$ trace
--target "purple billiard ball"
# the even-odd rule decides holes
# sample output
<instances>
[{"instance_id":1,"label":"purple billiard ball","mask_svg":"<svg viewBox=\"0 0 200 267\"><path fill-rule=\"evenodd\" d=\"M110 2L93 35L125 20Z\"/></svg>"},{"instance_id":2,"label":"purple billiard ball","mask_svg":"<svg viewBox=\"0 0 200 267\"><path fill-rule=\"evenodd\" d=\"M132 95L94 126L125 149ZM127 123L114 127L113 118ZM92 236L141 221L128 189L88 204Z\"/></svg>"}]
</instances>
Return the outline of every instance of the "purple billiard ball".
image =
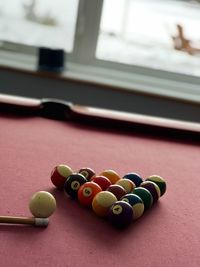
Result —
<instances>
[{"instance_id":1,"label":"purple billiard ball","mask_svg":"<svg viewBox=\"0 0 200 267\"><path fill-rule=\"evenodd\" d=\"M116 226L120 228L123 228L129 225L133 220L133 210L130 204L124 201L116 201L111 207L108 214L108 218L111 223Z\"/></svg>"}]
</instances>

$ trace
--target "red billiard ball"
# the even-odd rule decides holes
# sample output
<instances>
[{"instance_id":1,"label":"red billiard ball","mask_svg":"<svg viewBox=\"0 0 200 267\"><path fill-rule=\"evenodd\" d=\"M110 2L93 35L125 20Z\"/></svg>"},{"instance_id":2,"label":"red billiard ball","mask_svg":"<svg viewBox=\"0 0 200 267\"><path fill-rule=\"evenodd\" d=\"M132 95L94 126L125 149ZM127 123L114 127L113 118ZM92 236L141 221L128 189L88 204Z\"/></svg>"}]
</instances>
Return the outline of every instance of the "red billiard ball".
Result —
<instances>
[{"instance_id":1,"label":"red billiard ball","mask_svg":"<svg viewBox=\"0 0 200 267\"><path fill-rule=\"evenodd\" d=\"M67 179L64 185L64 191L65 193L73 198L77 198L79 188L85 183L87 182L87 180L82 174L74 173L75 174L71 174Z\"/></svg>"},{"instance_id":2,"label":"red billiard ball","mask_svg":"<svg viewBox=\"0 0 200 267\"><path fill-rule=\"evenodd\" d=\"M61 164L57 166L52 170L51 175L51 180L52 182L57 188L62 189L64 186L65 181L66 181L69 176L70 175L74 172L73 171L70 167L66 165Z\"/></svg>"},{"instance_id":3,"label":"red billiard ball","mask_svg":"<svg viewBox=\"0 0 200 267\"><path fill-rule=\"evenodd\" d=\"M99 185L104 192L111 184L110 180L104 176L95 176L95 177L91 179L91 181Z\"/></svg>"},{"instance_id":4,"label":"red billiard ball","mask_svg":"<svg viewBox=\"0 0 200 267\"><path fill-rule=\"evenodd\" d=\"M115 184L110 186L107 188L107 192L108 191L114 194L119 201L123 196L127 194L125 190L122 186Z\"/></svg>"},{"instance_id":5,"label":"red billiard ball","mask_svg":"<svg viewBox=\"0 0 200 267\"><path fill-rule=\"evenodd\" d=\"M85 206L91 206L92 204L93 199L97 193L101 192L102 191L101 187L97 184L93 182L87 182L81 186L78 191L78 199L81 204Z\"/></svg>"},{"instance_id":6,"label":"red billiard ball","mask_svg":"<svg viewBox=\"0 0 200 267\"><path fill-rule=\"evenodd\" d=\"M111 223L116 226L121 228L129 225L133 220L133 210L130 204L124 201L116 201L111 207L108 214L108 218Z\"/></svg>"},{"instance_id":7,"label":"red billiard ball","mask_svg":"<svg viewBox=\"0 0 200 267\"><path fill-rule=\"evenodd\" d=\"M95 176L95 171L93 169L86 167L82 168L77 172L80 173L89 181Z\"/></svg>"}]
</instances>

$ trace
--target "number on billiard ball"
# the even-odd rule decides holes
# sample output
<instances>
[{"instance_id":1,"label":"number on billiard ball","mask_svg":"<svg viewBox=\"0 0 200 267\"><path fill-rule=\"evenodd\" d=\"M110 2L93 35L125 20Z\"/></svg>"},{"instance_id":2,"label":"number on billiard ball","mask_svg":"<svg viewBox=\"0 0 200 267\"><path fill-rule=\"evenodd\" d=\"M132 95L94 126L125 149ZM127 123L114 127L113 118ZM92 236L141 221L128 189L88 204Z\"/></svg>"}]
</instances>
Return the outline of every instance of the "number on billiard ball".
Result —
<instances>
[{"instance_id":1,"label":"number on billiard ball","mask_svg":"<svg viewBox=\"0 0 200 267\"><path fill-rule=\"evenodd\" d=\"M87 182L81 186L78 191L78 199L81 204L85 206L91 206L93 199L97 193L98 193L102 191L101 187L93 182Z\"/></svg>"}]
</instances>

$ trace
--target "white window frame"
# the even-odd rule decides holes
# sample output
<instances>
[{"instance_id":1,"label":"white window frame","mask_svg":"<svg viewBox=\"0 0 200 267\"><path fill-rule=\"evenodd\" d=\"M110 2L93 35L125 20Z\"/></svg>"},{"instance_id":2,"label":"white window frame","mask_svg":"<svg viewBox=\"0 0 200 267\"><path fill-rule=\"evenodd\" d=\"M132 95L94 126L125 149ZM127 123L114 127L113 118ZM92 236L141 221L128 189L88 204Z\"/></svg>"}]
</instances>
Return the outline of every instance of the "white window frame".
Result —
<instances>
[{"instance_id":1,"label":"white window frame","mask_svg":"<svg viewBox=\"0 0 200 267\"><path fill-rule=\"evenodd\" d=\"M176 99L180 99L189 102L200 103L200 77L193 76L145 67L120 63L97 59L96 56L96 48L98 40L101 16L103 4L103 0L79 0L79 3L74 42L74 48L72 53L67 54L67 62L66 60L67 71L63 74L71 78L94 81L98 83L110 85L128 90L162 96ZM19 53L24 54L23 58L20 54L20 64L20 65L26 67L36 64L36 48L23 45L19 45L6 42L1 48L4 48L17 51L16 55L12 54L0 52L0 65L10 62L10 64L17 59ZM15 63L15 67L19 65L18 63Z\"/></svg>"}]
</instances>

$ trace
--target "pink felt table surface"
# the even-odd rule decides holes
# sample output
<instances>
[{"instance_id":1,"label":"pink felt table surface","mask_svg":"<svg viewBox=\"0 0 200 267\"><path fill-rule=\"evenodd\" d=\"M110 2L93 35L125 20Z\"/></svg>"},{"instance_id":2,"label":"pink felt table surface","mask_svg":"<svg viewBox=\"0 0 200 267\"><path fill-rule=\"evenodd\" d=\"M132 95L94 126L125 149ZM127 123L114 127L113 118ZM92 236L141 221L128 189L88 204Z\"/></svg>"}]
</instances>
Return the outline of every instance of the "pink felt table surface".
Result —
<instances>
[{"instance_id":1,"label":"pink felt table surface","mask_svg":"<svg viewBox=\"0 0 200 267\"><path fill-rule=\"evenodd\" d=\"M200 266L200 196L200 144L173 140L148 137L148 135L135 135L131 133L126 133L102 130L95 128L39 118L18 118L2 116L0 120L0 215L30 216L28 207L29 199L35 191L47 190L54 194L57 201L57 209L50 219L50 225L44 229L28 226L0 225L0 266L64 266L68 267L101 266L125 266L165 267ZM63 192L56 190L51 183L50 178L51 170L60 163L70 165L75 171L84 166L92 167L98 174L105 169L113 169L122 175L132 171L140 173L144 178L153 174L159 174L167 180L167 192L146 214L124 231L116 229L105 220L97 217L92 211L81 206L78 202L66 197Z\"/></svg>"}]
</instances>

